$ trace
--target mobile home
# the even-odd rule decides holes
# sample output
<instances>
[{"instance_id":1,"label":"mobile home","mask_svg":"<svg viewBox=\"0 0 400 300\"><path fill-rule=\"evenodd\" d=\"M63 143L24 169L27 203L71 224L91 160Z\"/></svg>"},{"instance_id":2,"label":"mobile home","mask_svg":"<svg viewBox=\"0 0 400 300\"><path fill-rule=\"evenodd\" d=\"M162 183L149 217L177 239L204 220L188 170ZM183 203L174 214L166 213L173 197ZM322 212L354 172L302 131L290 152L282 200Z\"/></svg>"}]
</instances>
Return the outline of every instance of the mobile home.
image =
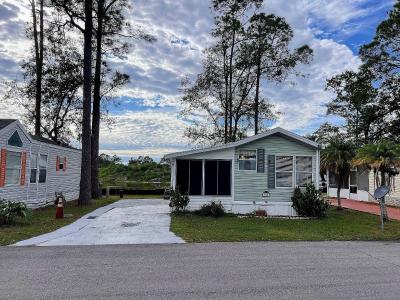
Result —
<instances>
[{"instance_id":1,"label":"mobile home","mask_svg":"<svg viewBox=\"0 0 400 300\"><path fill-rule=\"evenodd\" d=\"M29 207L36 208L47 205L55 200L55 192L62 192L67 201L77 199L79 194L81 155L81 151L72 147L62 146L50 140L28 134L26 130L18 120L12 119L0 119L0 199L23 202Z\"/></svg>"}]
</instances>

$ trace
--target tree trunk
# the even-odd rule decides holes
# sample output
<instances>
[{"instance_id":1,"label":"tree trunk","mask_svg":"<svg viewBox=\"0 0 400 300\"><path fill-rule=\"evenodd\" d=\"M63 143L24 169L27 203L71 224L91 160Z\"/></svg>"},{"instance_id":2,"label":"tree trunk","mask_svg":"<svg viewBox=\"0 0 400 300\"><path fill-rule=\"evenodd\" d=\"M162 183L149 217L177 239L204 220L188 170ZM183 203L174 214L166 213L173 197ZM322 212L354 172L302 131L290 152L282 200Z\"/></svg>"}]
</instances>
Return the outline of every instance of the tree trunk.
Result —
<instances>
[{"instance_id":1,"label":"tree trunk","mask_svg":"<svg viewBox=\"0 0 400 300\"><path fill-rule=\"evenodd\" d=\"M42 92L42 84L43 62L44 35L43 31L44 27L43 22L44 22L43 13L43 0L38 0L40 1L39 16L39 33L37 29L37 24L36 5L34 0L31 0L32 15L33 21L33 35L34 39L35 59L36 68L35 69L36 76L35 89L35 132L36 137L41 135L41 114Z\"/></svg>"},{"instance_id":2,"label":"tree trunk","mask_svg":"<svg viewBox=\"0 0 400 300\"><path fill-rule=\"evenodd\" d=\"M232 90L233 82L233 71L234 73L233 66L233 61L234 51L236 40L236 32L233 32L232 41L230 52L229 65L229 142L232 142L233 138L232 136L233 122L233 88Z\"/></svg>"},{"instance_id":3,"label":"tree trunk","mask_svg":"<svg viewBox=\"0 0 400 300\"><path fill-rule=\"evenodd\" d=\"M92 75L92 37L93 23L92 16L93 4L92 0L85 0L85 19L84 42L84 58L83 75L84 79L83 86L83 106L82 129L82 152L81 175L80 186L79 205L88 205L91 201L91 103Z\"/></svg>"},{"instance_id":4,"label":"tree trunk","mask_svg":"<svg viewBox=\"0 0 400 300\"><path fill-rule=\"evenodd\" d=\"M386 205L384 199L382 199L381 202L381 208L383 216L383 220L386 221L388 221L389 220L387 212ZM381 186L382 186L386 185L385 172L383 171L381 171Z\"/></svg>"},{"instance_id":5,"label":"tree trunk","mask_svg":"<svg viewBox=\"0 0 400 300\"><path fill-rule=\"evenodd\" d=\"M337 199L338 205L337 209L341 210L342 208L341 204L341 200L340 196L341 186L338 185L337 190Z\"/></svg>"},{"instance_id":6,"label":"tree trunk","mask_svg":"<svg viewBox=\"0 0 400 300\"><path fill-rule=\"evenodd\" d=\"M100 122L100 107L101 97L100 93L101 85L101 77L102 55L102 44L104 9L104 0L98 0L98 21L96 41L96 59L93 98L93 108L92 131L91 166L91 181L92 197L96 199L101 196L99 181L99 163L98 159L99 153L99 144Z\"/></svg>"},{"instance_id":7,"label":"tree trunk","mask_svg":"<svg viewBox=\"0 0 400 300\"><path fill-rule=\"evenodd\" d=\"M256 135L258 134L259 126L259 93L260 87L261 67L261 62L260 57L258 57L256 79L256 90L254 104L254 134Z\"/></svg>"},{"instance_id":8,"label":"tree trunk","mask_svg":"<svg viewBox=\"0 0 400 300\"><path fill-rule=\"evenodd\" d=\"M224 109L224 142L225 144L228 143L228 97L228 83L229 83L227 70L226 65L226 49L224 49L224 54L223 52L224 58L224 62L223 60L224 66L224 72L225 86L225 90Z\"/></svg>"}]
</instances>

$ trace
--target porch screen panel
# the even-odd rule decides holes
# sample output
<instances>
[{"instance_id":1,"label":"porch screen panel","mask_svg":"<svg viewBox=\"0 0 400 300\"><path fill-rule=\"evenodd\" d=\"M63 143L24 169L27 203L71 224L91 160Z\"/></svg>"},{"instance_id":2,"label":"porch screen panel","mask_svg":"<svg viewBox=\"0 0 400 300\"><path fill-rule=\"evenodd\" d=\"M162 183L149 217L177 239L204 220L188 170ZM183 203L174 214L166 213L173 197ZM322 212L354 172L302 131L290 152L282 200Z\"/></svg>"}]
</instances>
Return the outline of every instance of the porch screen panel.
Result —
<instances>
[{"instance_id":1,"label":"porch screen panel","mask_svg":"<svg viewBox=\"0 0 400 300\"><path fill-rule=\"evenodd\" d=\"M177 160L177 166L176 183L176 187L181 193L185 193L188 192L189 188L189 161L187 160Z\"/></svg>"},{"instance_id":2,"label":"porch screen panel","mask_svg":"<svg viewBox=\"0 0 400 300\"><path fill-rule=\"evenodd\" d=\"M202 161L192 160L190 162L190 172L189 178L190 176L189 187L189 195L201 195L202 193Z\"/></svg>"},{"instance_id":3,"label":"porch screen panel","mask_svg":"<svg viewBox=\"0 0 400 300\"><path fill-rule=\"evenodd\" d=\"M231 162L229 161L218 161L218 195L225 196L230 196L231 194Z\"/></svg>"},{"instance_id":4,"label":"porch screen panel","mask_svg":"<svg viewBox=\"0 0 400 300\"><path fill-rule=\"evenodd\" d=\"M205 163L205 195L217 195L217 191L218 175L217 177L218 171L218 162L216 161L210 160L206 160Z\"/></svg>"}]
</instances>

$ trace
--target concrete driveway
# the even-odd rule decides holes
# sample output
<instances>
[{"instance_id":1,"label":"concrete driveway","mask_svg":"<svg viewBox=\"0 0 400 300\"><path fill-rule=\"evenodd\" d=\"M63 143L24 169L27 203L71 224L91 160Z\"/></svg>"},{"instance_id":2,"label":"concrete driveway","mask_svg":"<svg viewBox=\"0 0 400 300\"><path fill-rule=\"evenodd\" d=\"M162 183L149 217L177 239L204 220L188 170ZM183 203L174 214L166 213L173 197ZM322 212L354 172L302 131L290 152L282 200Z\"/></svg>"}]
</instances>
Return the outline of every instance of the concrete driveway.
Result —
<instances>
[{"instance_id":1,"label":"concrete driveway","mask_svg":"<svg viewBox=\"0 0 400 300\"><path fill-rule=\"evenodd\" d=\"M75 222L59 229L53 232L22 241L18 242L15 246L52 246L75 245L99 245L122 244L147 244L184 243L184 240L178 237L169 230L171 218L169 214L170 210L167 201L158 199L137 199L133 200L122 200L96 210L84 216Z\"/></svg>"}]
</instances>

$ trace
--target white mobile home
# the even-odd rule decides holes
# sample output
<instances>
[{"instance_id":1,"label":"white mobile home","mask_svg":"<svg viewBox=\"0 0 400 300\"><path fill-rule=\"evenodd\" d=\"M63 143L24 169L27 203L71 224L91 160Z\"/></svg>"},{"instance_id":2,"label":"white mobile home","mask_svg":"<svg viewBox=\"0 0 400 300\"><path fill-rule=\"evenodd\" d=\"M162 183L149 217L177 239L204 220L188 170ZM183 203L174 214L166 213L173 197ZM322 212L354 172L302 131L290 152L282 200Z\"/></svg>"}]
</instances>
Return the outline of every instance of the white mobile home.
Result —
<instances>
[{"instance_id":1,"label":"white mobile home","mask_svg":"<svg viewBox=\"0 0 400 300\"><path fill-rule=\"evenodd\" d=\"M349 177L343 182L342 187L340 194L341 198L349 199L359 201L368 201L377 202L373 197L374 192L377 187L373 172L365 168L357 168L352 170ZM390 178L391 182L391 190L388 196L386 196L385 201L388 205L400 206L400 190L398 189L400 186L400 176L398 175ZM337 197L337 186L336 182L335 177L328 174L327 190L330 197Z\"/></svg>"},{"instance_id":2,"label":"white mobile home","mask_svg":"<svg viewBox=\"0 0 400 300\"><path fill-rule=\"evenodd\" d=\"M212 201L221 202L225 209L234 213L248 213L258 209L266 210L268 215L284 215L289 216L297 214L293 209L291 199L295 186L302 186L306 183L313 182L318 188L319 182L320 145L303 137L280 128L276 128L266 132L235 142L203 149L174 153L164 156L171 163L171 187L188 193L190 200L189 209L197 209L202 205Z\"/></svg>"},{"instance_id":3,"label":"white mobile home","mask_svg":"<svg viewBox=\"0 0 400 300\"><path fill-rule=\"evenodd\" d=\"M81 155L81 151L70 147L61 146L50 140L28 134L22 125L18 120L10 119L0 119L0 199L23 202L32 208L44 206L55 201L55 192L62 192L67 201L77 199L79 194Z\"/></svg>"}]
</instances>

